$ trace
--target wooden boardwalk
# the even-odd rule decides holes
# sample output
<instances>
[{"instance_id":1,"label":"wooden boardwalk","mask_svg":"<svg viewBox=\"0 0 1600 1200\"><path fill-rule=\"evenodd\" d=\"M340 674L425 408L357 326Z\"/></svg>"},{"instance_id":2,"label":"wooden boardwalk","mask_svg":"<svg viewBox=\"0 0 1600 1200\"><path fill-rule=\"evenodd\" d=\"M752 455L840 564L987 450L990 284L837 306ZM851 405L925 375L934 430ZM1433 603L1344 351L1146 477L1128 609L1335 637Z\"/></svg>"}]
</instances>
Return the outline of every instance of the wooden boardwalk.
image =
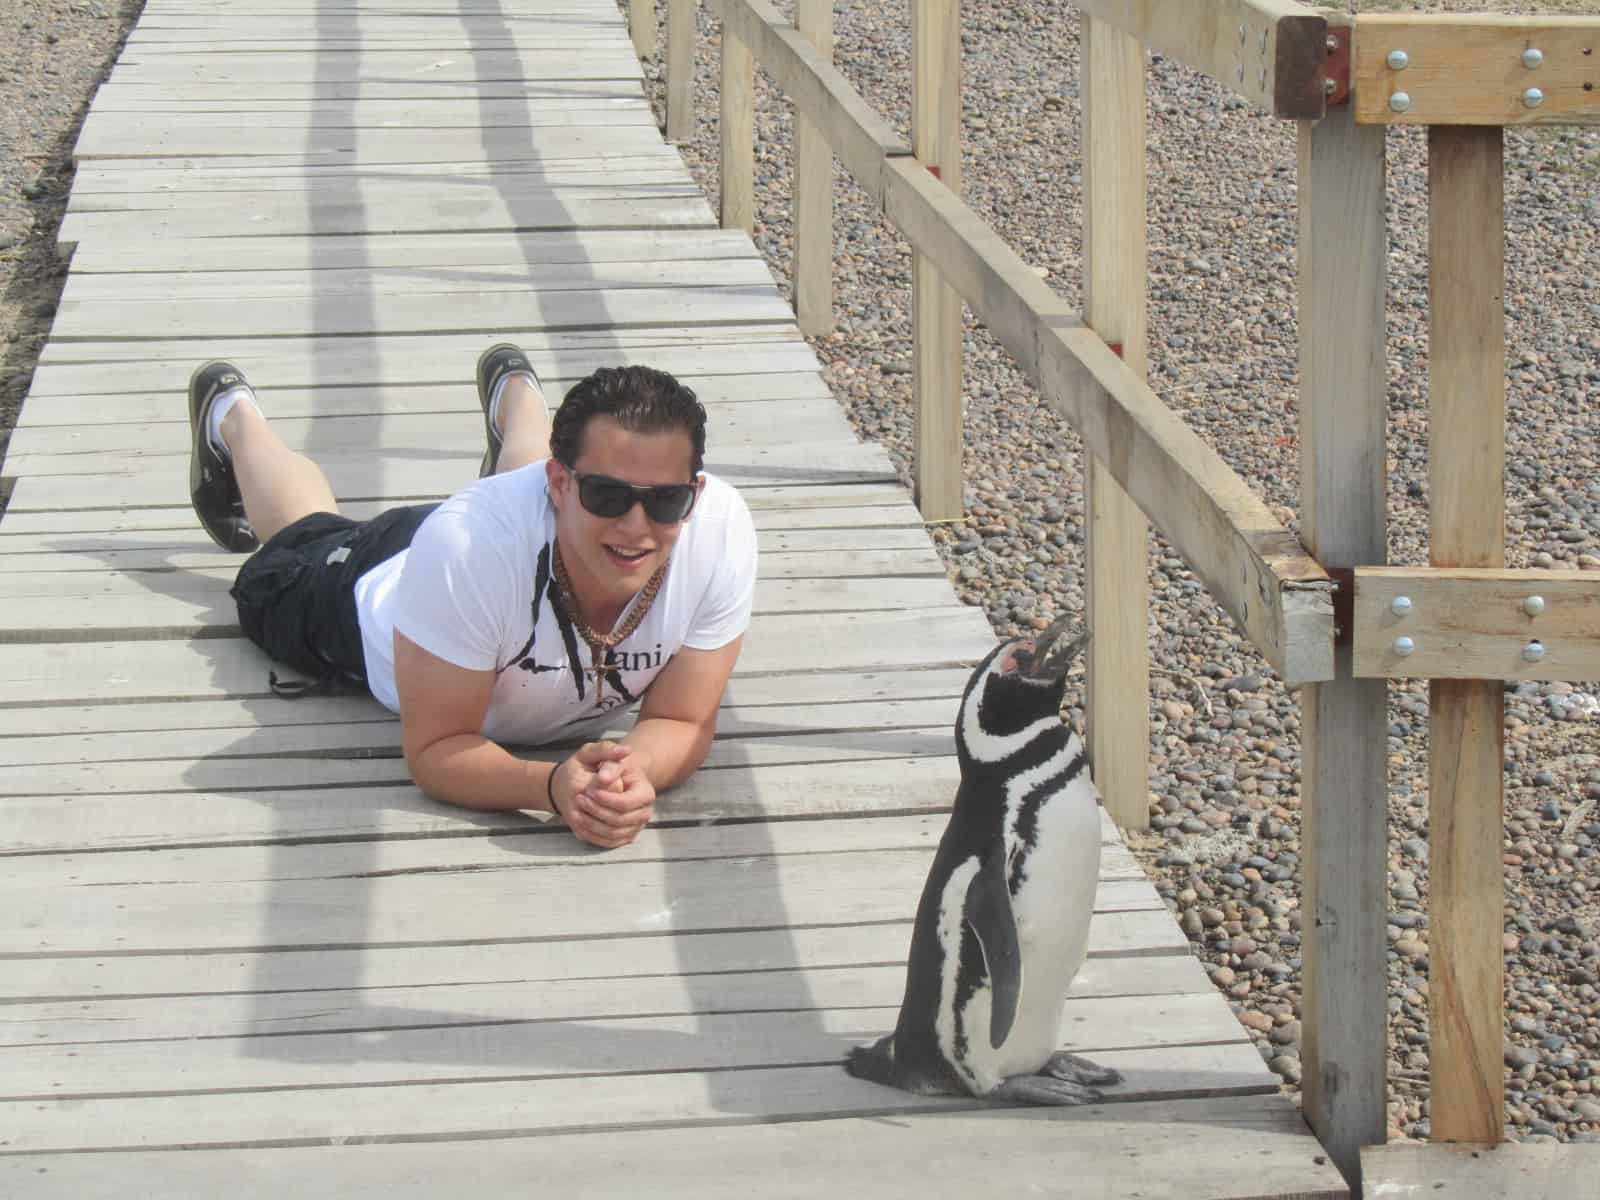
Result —
<instances>
[{"instance_id":1,"label":"wooden boardwalk","mask_svg":"<svg viewBox=\"0 0 1600 1200\"><path fill-rule=\"evenodd\" d=\"M76 247L66 291L3 470L16 486L0 528L0 981L0 1195L36 1197L520 1194L995 1195L1032 1188L1111 1196L1332 1196L1345 1194L1133 860L1109 828L1091 956L1064 1014L1061 1039L1127 1074L1105 1105L1050 1113L917 1098L850 1079L837 1065L847 1047L893 1025L913 905L956 782L950 726L967 667L993 643L980 611L960 606L888 459L852 435L750 240L723 230L643 102L640 71L613 0L152 0L84 127L63 242ZM196 361L223 355L244 366L286 438L324 463L348 512L445 494L474 477L483 436L470 374L478 350L501 337L522 343L555 393L599 365L648 361L686 377L711 411L709 467L745 490L763 540L757 612L706 770L662 800L660 824L627 849L602 855L521 817L445 810L408 784L394 720L368 699L272 699L264 659L240 639L227 590L237 558L214 551L187 506L185 382Z\"/></svg>"}]
</instances>

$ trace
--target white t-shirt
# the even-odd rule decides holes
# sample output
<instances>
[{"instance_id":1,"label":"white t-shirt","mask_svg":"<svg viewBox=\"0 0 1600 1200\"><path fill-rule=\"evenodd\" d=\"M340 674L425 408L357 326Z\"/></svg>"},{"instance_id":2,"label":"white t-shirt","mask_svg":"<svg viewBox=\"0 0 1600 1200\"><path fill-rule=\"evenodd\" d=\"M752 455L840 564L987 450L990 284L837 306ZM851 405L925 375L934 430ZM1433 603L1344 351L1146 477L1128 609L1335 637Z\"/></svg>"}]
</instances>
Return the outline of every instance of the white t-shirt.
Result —
<instances>
[{"instance_id":1,"label":"white t-shirt","mask_svg":"<svg viewBox=\"0 0 1600 1200\"><path fill-rule=\"evenodd\" d=\"M480 733L495 742L532 745L595 732L618 709L635 702L682 646L709 651L727 645L747 629L752 607L757 555L754 526L742 498L729 484L710 476L692 514L682 526L657 597L636 631L609 653L601 706L597 708L591 651L551 602L555 513L549 501L544 461L480 480L447 500L421 525L408 549L363 574L355 591L371 694L398 712L392 639L396 629L430 653L468 670L493 670L498 674Z\"/></svg>"}]
</instances>

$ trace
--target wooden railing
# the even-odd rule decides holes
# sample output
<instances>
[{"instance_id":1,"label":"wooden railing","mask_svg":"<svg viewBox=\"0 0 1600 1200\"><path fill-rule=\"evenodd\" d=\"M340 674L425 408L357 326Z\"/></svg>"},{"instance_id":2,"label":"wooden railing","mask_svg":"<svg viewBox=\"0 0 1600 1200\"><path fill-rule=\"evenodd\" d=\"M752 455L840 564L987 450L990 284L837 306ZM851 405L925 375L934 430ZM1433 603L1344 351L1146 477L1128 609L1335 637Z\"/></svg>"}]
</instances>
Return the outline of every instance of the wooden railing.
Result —
<instances>
[{"instance_id":1,"label":"wooden railing","mask_svg":"<svg viewBox=\"0 0 1600 1200\"><path fill-rule=\"evenodd\" d=\"M914 0L912 145L905 144L832 65L829 0L796 0L796 28L765 0L714 0L722 17L721 222L749 231L753 218L753 71L758 62L794 105L800 125L795 166L796 310L807 333L829 328L831 167L824 143L915 250L916 500L929 521L961 514L960 296L1086 443L1090 749L1108 809L1125 826L1145 823L1147 790L1146 514L1289 685L1302 685L1304 909L1303 1109L1345 1176L1359 1182L1361 1149L1386 1139L1386 678L1430 678L1430 1121L1434 1140L1493 1143L1502 1140L1502 680L1600 678L1600 586L1554 571L1504 571L1503 126L1600 121L1600 18L1345 16L1286 0L1075 0L1083 15L1085 314L1074 313L959 198L959 0ZM1302 544L1145 383L1145 47L1200 70L1260 108L1299 123L1299 285ZM1385 127L1398 122L1430 126L1430 568L1386 567ZM688 134L695 0L669 0L668 136ZM634 30L654 29L653 3L631 0Z\"/></svg>"}]
</instances>

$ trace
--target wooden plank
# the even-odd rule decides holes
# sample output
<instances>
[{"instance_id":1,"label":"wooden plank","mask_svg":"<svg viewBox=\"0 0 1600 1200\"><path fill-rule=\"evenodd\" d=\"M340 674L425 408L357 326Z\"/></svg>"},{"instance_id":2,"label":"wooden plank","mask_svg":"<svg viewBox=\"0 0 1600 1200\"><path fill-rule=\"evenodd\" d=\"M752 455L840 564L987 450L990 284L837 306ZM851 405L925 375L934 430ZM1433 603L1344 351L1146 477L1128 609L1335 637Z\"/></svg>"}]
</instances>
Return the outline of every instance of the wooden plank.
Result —
<instances>
[{"instance_id":1,"label":"wooden plank","mask_svg":"<svg viewBox=\"0 0 1600 1200\"><path fill-rule=\"evenodd\" d=\"M1496 681L1435 680L1430 684L1429 777L1430 881L1430 1125L1433 1140L1498 1143L1504 1128L1503 1010L1503 684ZM1429 130L1430 388L1429 414L1430 562L1434 567L1504 567L1505 378L1503 129L1435 126Z\"/></svg>"},{"instance_id":2,"label":"wooden plank","mask_svg":"<svg viewBox=\"0 0 1600 1200\"><path fill-rule=\"evenodd\" d=\"M823 336L833 330L833 219L834 165L832 152L825 135L805 112L796 112L793 187L794 260L793 302L799 327L808 336ZM833 61L833 0L799 0L795 8L796 30L812 44L821 60Z\"/></svg>"},{"instance_id":3,"label":"wooden plank","mask_svg":"<svg viewBox=\"0 0 1600 1200\"><path fill-rule=\"evenodd\" d=\"M69 408L76 398L103 409L115 406L104 397L166 391L169 398L163 412L171 413L173 389L180 389L194 363L208 354L235 360L268 396L279 388L403 388L430 383L464 387L463 363L471 363L497 328L474 334L388 335L370 339L304 338L98 343L50 343L35 373L25 409L38 409L40 396L69 397L51 401L49 424L86 419ZM642 328L634 330L513 331L542 379L552 384L575 382L599 367L644 363L669 371L693 386L709 378L818 371L818 363L809 346L788 336L793 327L741 325L698 329L688 338L679 330ZM125 391L112 393L105 365L115 363ZM363 395L336 397L358 405L355 411L372 411ZM335 393L319 390L318 399L325 402ZM146 408L138 419L155 420Z\"/></svg>"},{"instance_id":4,"label":"wooden plank","mask_svg":"<svg viewBox=\"0 0 1600 1200\"><path fill-rule=\"evenodd\" d=\"M215 1095L189 1094L121 1099L57 1100L48 1097L20 1105L8 1134L11 1153L219 1146L297 1146L540 1134L690 1124L814 1119L849 1114L884 1115L971 1109L982 1102L944 1097L921 1097L855 1079L834 1065L850 1046L874 1032L868 1020L844 1013L830 1028L818 1029L809 1015L791 1019L790 1040L806 1065L642 1074L612 1073L609 1086L597 1086L593 1077L551 1075L552 1066L580 1072L588 1061L624 1065L631 1055L671 1045L712 1058L723 1039L704 1035L711 1018L662 1020L633 1034L591 1023L575 1024L541 1044L535 1061L505 1062L494 1053L494 1033L486 1033L466 1053L503 1078L452 1085L443 1104L436 1083L411 1083L365 1089L355 1105L347 1088L262 1091L223 1105ZM1258 1095L1274 1087L1252 1048L1239 1044L1096 1051L1095 1058L1126 1076L1109 1101L1124 1104L1156 1098ZM463 1064L435 1063L446 1070Z\"/></svg>"},{"instance_id":5,"label":"wooden plank","mask_svg":"<svg viewBox=\"0 0 1600 1200\"><path fill-rule=\"evenodd\" d=\"M266 695L266 658L252 645L231 639L206 639L194 642L59 644L47 646L9 645L0 647L0 705L28 705L62 702L125 702L139 699ZM953 608L911 613L845 613L828 622L832 670L866 671L972 664L994 646L994 636L978 609ZM747 637L736 674L815 670L815 618L771 616L754 623Z\"/></svg>"},{"instance_id":6,"label":"wooden plank","mask_svg":"<svg viewBox=\"0 0 1600 1200\"><path fill-rule=\"evenodd\" d=\"M311 755L236 756L231 754L191 761L187 758L124 761L110 774L99 761L12 766L0 784L0 797L157 794L180 791L242 792L286 788L379 787L404 785L412 775L399 755L338 757ZM872 762L877 760L948 756L955 753L955 742L947 722L933 727L848 729L817 733L766 734L751 738L723 737L712 742L702 770L718 770L833 762ZM526 756L547 761L553 756L549 750L532 749ZM632 723L624 717L615 724L624 731Z\"/></svg>"},{"instance_id":7,"label":"wooden plank","mask_svg":"<svg viewBox=\"0 0 1600 1200\"><path fill-rule=\"evenodd\" d=\"M7 475L99 473L105 468L104 455L121 453L125 466L138 469L181 469L185 464L165 462L175 456L187 459L191 437L187 422L170 422L83 427L53 426L19 430L6 454ZM443 451L471 451L481 454L484 436L481 419L471 423L463 413L363 414L278 418L274 407L273 429L292 448L317 455L359 451L378 456L423 445ZM781 405L734 403L715 406L707 416L707 440L713 447L750 446L773 440L819 441L855 439L835 400L793 400Z\"/></svg>"},{"instance_id":8,"label":"wooden plank","mask_svg":"<svg viewBox=\"0 0 1600 1200\"><path fill-rule=\"evenodd\" d=\"M350 269L374 271L435 266L461 270L509 263L531 269L534 264L587 263L649 259L699 259L750 256L749 241L716 229L683 228L666 230L557 230L490 233L416 234L352 233L300 238L236 237L173 243L146 242L120 246L79 246L72 259L72 276L148 271L179 273L266 270L312 271Z\"/></svg>"},{"instance_id":9,"label":"wooden plank","mask_svg":"<svg viewBox=\"0 0 1600 1200\"><path fill-rule=\"evenodd\" d=\"M319 993L289 992L187 997L178 1005L169 997L111 1000L79 999L32 1004L11 1003L0 1010L0 1045L35 1046L158 1038L239 1038L269 1034L307 1034L382 1030L403 1027L425 1012L433 1025L456 1025L523 1022L536 1013L539 1020L574 1020L597 1014L615 1017L793 1008L801 997L820 1008L895 1007L900 1003L906 976L902 963L815 967L801 975L794 970L635 977L622 989L616 976L596 980L564 978L507 984L415 986L378 991L354 987ZM1180 1017L1208 1016L1219 1007L1199 969L1180 956L1093 959L1075 978L1070 996L1076 1000L1155 994L1185 997ZM1079 1007L1072 1016L1088 1021L1092 1010ZM902 944L909 939L907 929L896 931Z\"/></svg>"},{"instance_id":10,"label":"wooden plank","mask_svg":"<svg viewBox=\"0 0 1600 1200\"><path fill-rule=\"evenodd\" d=\"M0 554L0 575L25 575L40 572L100 572L108 567L127 572L164 573L196 566L225 569L243 562L240 556L218 549L192 527L180 537L120 539L79 538L72 541L57 540L46 549ZM806 528L770 531L761 538L763 550L790 558L788 572L775 578L814 577L818 578L851 577L853 573L839 568L837 556L895 550L932 554L924 533L919 527L868 527L857 529ZM141 580L149 586L161 586L161 580ZM923 573L942 576L942 566ZM954 605L954 594L947 594L947 604ZM816 561L801 560L800 555L811 555Z\"/></svg>"},{"instance_id":11,"label":"wooden plank","mask_svg":"<svg viewBox=\"0 0 1600 1200\"><path fill-rule=\"evenodd\" d=\"M1087 652L1086 734L1095 780L1108 810L1124 828L1146 828L1149 823L1149 532L1145 516L1092 452L1085 454L1086 539L1085 570L1086 613L1093 636ZM1146 374L1146 94L1143 44L1087 15L1082 34L1084 60L1080 75L1083 96L1085 319L1106 343L1120 346L1129 371L1141 378Z\"/></svg>"},{"instance_id":12,"label":"wooden plank","mask_svg":"<svg viewBox=\"0 0 1600 1200\"><path fill-rule=\"evenodd\" d=\"M233 212L228 205L192 210L169 208L155 212L71 212L63 218L57 238L62 246L107 239L132 240L135 234L155 239L230 238L244 234L273 237L373 233L436 233L467 229L477 232L521 232L544 229L575 229L583 225L704 227L710 223L710 212L702 196L589 197L580 192L534 193L507 199L487 189L458 197L413 203L409 197L364 199L355 194L342 202L311 206L292 194L268 193L251 199L247 214ZM636 137L633 130L608 130L608 134L624 141ZM655 138L654 129L640 132Z\"/></svg>"},{"instance_id":13,"label":"wooden plank","mask_svg":"<svg viewBox=\"0 0 1600 1200\"><path fill-rule=\"evenodd\" d=\"M926 521L959 520L963 511L963 460L962 311L960 297L925 255L913 253L914 499ZM912 141L917 163L941 181L957 197L961 196L960 0L927 0L912 6Z\"/></svg>"},{"instance_id":14,"label":"wooden plank","mask_svg":"<svg viewBox=\"0 0 1600 1200\"><path fill-rule=\"evenodd\" d=\"M763 1195L786 1198L853 1194L868 1188L878 1200L924 1200L931 1178L952 1195L982 1195L1002 1177L1008 1192L1047 1194L1064 1179L1079 1180L1105 1200L1202 1194L1220 1200L1263 1200L1288 1196L1303 1200L1335 1200L1349 1195L1330 1167L1322 1164L1292 1105L1273 1095L1056 1109L927 1113L912 1121L867 1117L702 1129L636 1130L619 1139L589 1134L483 1142L390 1144L378 1153L335 1148L125 1153L0 1158L0 1180L11 1180L39 1200L123 1200L131 1178L173 1195L229 1194L247 1200L270 1196L289 1181L303 1200L337 1200L368 1194L411 1200L434 1195L440 1179L469 1178L487 1194L511 1194L535 1178L554 1193L628 1198L648 1193L730 1200L748 1194L749 1180L760 1179ZM597 1153L605 1155L606 1172L594 1171ZM1218 1139L1227 1139L1229 1154L1215 1153Z\"/></svg>"},{"instance_id":15,"label":"wooden plank","mask_svg":"<svg viewBox=\"0 0 1600 1200\"><path fill-rule=\"evenodd\" d=\"M867 484L856 488L808 487L753 489L744 497L758 529L849 528L865 526L920 526L920 518L896 484ZM46 535L66 533L86 534L147 533L193 530L195 523L193 508L176 506L138 509L11 513L0 527L0 551L14 551ZM341 511L360 520L374 516L387 507L379 501L354 502ZM55 542L34 548L58 548Z\"/></svg>"},{"instance_id":16,"label":"wooden plank","mask_svg":"<svg viewBox=\"0 0 1600 1200\"><path fill-rule=\"evenodd\" d=\"M1441 1195L1471 1196L1476 1200L1594 1200L1600 1193L1600 1145L1548 1144L1401 1144L1369 1146L1362 1153L1363 1171L1373 1195L1399 1200L1414 1200Z\"/></svg>"},{"instance_id":17,"label":"wooden plank","mask_svg":"<svg viewBox=\"0 0 1600 1200\"><path fill-rule=\"evenodd\" d=\"M171 83L109 79L96 90L93 107L116 111L133 111L146 104L181 108L186 98L201 108L213 103L263 104L427 100L462 100L597 96L636 96L642 93L638 77L551 80L523 79L441 81L424 76L328 80L277 81L273 80ZM95 169L108 165L101 161Z\"/></svg>"},{"instance_id":18,"label":"wooden plank","mask_svg":"<svg viewBox=\"0 0 1600 1200\"><path fill-rule=\"evenodd\" d=\"M1550 15L1363 13L1355 22L1351 69L1352 102L1357 121L1364 123L1509 126L1600 123L1600 64L1595 55L1600 42L1600 16ZM1404 61L1389 61L1392 54L1404 54Z\"/></svg>"},{"instance_id":19,"label":"wooden plank","mask_svg":"<svg viewBox=\"0 0 1600 1200\"><path fill-rule=\"evenodd\" d=\"M879 446L829 439L775 447L730 445L707 454L705 469L740 487L776 484L882 481L896 478L892 465ZM337 499L384 499L396 502L451 493L475 479L472 462L482 451L434 451L415 446L393 448L382 460L357 452L318 453L319 464L326 472ZM175 505L188 493L183 473L162 472L154 474L54 475L33 476L24 503L51 508L115 507L121 504ZM49 569L48 564L36 564L32 569Z\"/></svg>"},{"instance_id":20,"label":"wooden plank","mask_svg":"<svg viewBox=\"0 0 1600 1200\"><path fill-rule=\"evenodd\" d=\"M820 53L810 39L796 30L768 0L723 0L724 20L732 25L755 51L763 69L800 112L813 121L831 145L835 154L875 203L881 205L884 194L883 165L884 159L910 155L912 149L898 135L893 126L866 102L828 58Z\"/></svg>"},{"instance_id":21,"label":"wooden plank","mask_svg":"<svg viewBox=\"0 0 1600 1200\"><path fill-rule=\"evenodd\" d=\"M727 18L732 5L725 1L722 5L723 24L720 50L719 133L720 150L718 175L720 194L719 215L722 228L754 233L754 170L755 104L754 59L751 46L738 25Z\"/></svg>"},{"instance_id":22,"label":"wooden plank","mask_svg":"<svg viewBox=\"0 0 1600 1200\"><path fill-rule=\"evenodd\" d=\"M620 47L608 52L599 50L580 56L561 49L496 50L478 54L442 55L426 48L333 56L325 62L323 56L238 52L225 56L154 56L144 61L121 61L109 75L114 82L255 84L260 83L356 81L368 77L399 79L410 77L457 83L494 80L547 82L568 79L639 79L639 63L628 48Z\"/></svg>"},{"instance_id":23,"label":"wooden plank","mask_svg":"<svg viewBox=\"0 0 1600 1200\"><path fill-rule=\"evenodd\" d=\"M358 722L392 723L397 719L368 696L306 697L290 702L271 696L254 699L216 697L203 704L155 701L72 707L61 706L8 709L5 716L7 734L15 738L88 736L116 744L111 735L120 732L230 730L248 747L263 730L296 725L345 725ZM723 698L728 710L751 709L753 720L759 720L759 709L812 707L820 711L817 720L826 720L824 710L835 706L877 703L912 703L933 698L950 702L948 719L953 720L954 703L966 685L968 670L958 667L863 673L836 671L733 679Z\"/></svg>"},{"instance_id":24,"label":"wooden plank","mask_svg":"<svg viewBox=\"0 0 1600 1200\"><path fill-rule=\"evenodd\" d=\"M1083 13L1114 26L1154 50L1204 74L1277 117L1297 119L1321 119L1326 110L1323 82L1326 75L1326 12L1291 0L1217 0L1199 5L1190 0L1074 0Z\"/></svg>"},{"instance_id":25,"label":"wooden plank","mask_svg":"<svg viewBox=\"0 0 1600 1200\"><path fill-rule=\"evenodd\" d=\"M601 1008L564 1013L559 999L536 1019L434 1025L275 1035L270 1047L259 1038L99 1042L90 1055L72 1046L14 1046L3 1051L9 1068L0 1099L29 1099L41 1093L62 1101L110 1092L129 1095L265 1088L334 1088L435 1079L455 1085L474 1079L536 1072L546 1080L580 1073L587 1059L595 1072L639 1071L642 1057L655 1070L726 1071L752 1065L838 1064L858 1031L892 1026L904 984L904 968L852 972L836 990L847 1003L828 1007L810 994L810 977L788 976L769 983L766 998L744 981L751 1006L746 1012L708 1011L697 1006L681 1013L629 1013L632 1004L597 997ZM1107 1044L1112 1029L1118 1045L1144 1049L1240 1038L1238 1026L1225 1006L1204 994L1154 997L1083 998L1069 1001L1062 1012L1060 1041L1065 1049ZM713 985L706 979L690 985L695 992ZM599 1049L602 1038L614 1039L613 1050ZM660 1044L653 1053L642 1049L653 1040ZM373 1041L382 1041L381 1054L372 1053ZM786 1003L790 1011L767 1011Z\"/></svg>"},{"instance_id":26,"label":"wooden plank","mask_svg":"<svg viewBox=\"0 0 1600 1200\"><path fill-rule=\"evenodd\" d=\"M496 913L492 937L497 940L623 936L639 932L692 932L773 925L813 925L906 919L914 910L935 848L930 845L900 852L661 862L606 867L607 889L587 890L581 906L569 903L576 881L569 872L540 868L536 850L520 871L514 865L491 871L430 871L323 879L215 881L202 886L156 881L102 889L38 888L7 894L12 923L0 933L0 954L101 954L133 951L175 953L485 940L484 913ZM1161 900L1146 879L1100 882L1096 913L1151 913L1170 922Z\"/></svg>"},{"instance_id":27,"label":"wooden plank","mask_svg":"<svg viewBox=\"0 0 1600 1200\"><path fill-rule=\"evenodd\" d=\"M1336 678L1302 691L1304 880L1310 928L1305 940L1304 1107L1309 1122L1352 1185L1359 1185L1360 1147L1384 1140L1386 1128L1386 1049L1387 722L1384 684L1353 679L1350 646L1335 646ZM1299 216L1300 408L1302 533L1317 562L1337 568L1384 561L1386 556L1385 143L1383 132L1357 128L1343 105L1320 122L1299 127Z\"/></svg>"},{"instance_id":28,"label":"wooden plank","mask_svg":"<svg viewBox=\"0 0 1600 1200\"><path fill-rule=\"evenodd\" d=\"M76 171L68 209L89 206L112 197L160 194L170 204L201 205L217 192L308 192L340 185L378 185L389 181L450 182L480 186L513 185L583 188L613 186L619 176L631 183L684 181L691 178L680 157L664 147L626 156L545 159L527 157L486 162L428 162L369 166L358 163L300 163L291 168L238 164L226 167L189 158L156 160L148 163L84 164ZM661 230L591 230L568 236L591 238L598 246L629 238L661 242ZM237 108L217 107L215 111L235 115L260 111L266 102L240 102ZM282 102L272 105L273 110L307 110L314 101ZM144 116L166 110L152 106L138 111ZM267 270L279 265L269 261L261 265ZM451 241L471 236L453 233ZM670 251L680 238L662 248ZM448 253L439 262L449 264Z\"/></svg>"},{"instance_id":29,"label":"wooden plank","mask_svg":"<svg viewBox=\"0 0 1600 1200\"><path fill-rule=\"evenodd\" d=\"M187 572L165 572L159 581L82 571L43 576L7 577L8 600L0 617L0 641L96 641L131 638L241 637L229 591L234 573L228 570L204 576ZM755 613L809 613L820 617L840 612L903 611L949 607L952 602L950 585L942 576L921 577L759 579L755 587ZM6 757L4 742L0 744L0 762Z\"/></svg>"},{"instance_id":30,"label":"wooden plank","mask_svg":"<svg viewBox=\"0 0 1600 1200\"><path fill-rule=\"evenodd\" d=\"M668 0L666 67L666 140L679 146L692 141L695 129L695 73L698 0Z\"/></svg>"},{"instance_id":31,"label":"wooden plank","mask_svg":"<svg viewBox=\"0 0 1600 1200\"><path fill-rule=\"evenodd\" d=\"M1333 668L1331 584L1312 558L1223 460L1154 394L989 227L918 166L895 160L887 167L887 210L892 220L939 268L1040 389L1046 401L1084 437L1086 443L1180 553L1283 678L1295 684L1329 678Z\"/></svg>"},{"instance_id":32,"label":"wooden plank","mask_svg":"<svg viewBox=\"0 0 1600 1200\"><path fill-rule=\"evenodd\" d=\"M1550 679L1585 680L1600 678L1600 583L1561 570L1361 568L1356 571L1355 672L1371 676L1475 679ZM1412 639L1408 654L1402 656L1394 645L1401 636Z\"/></svg>"},{"instance_id":33,"label":"wooden plank","mask_svg":"<svg viewBox=\"0 0 1600 1200\"><path fill-rule=\"evenodd\" d=\"M637 54L642 58L648 58L656 52L656 21L654 0L627 0L630 38Z\"/></svg>"}]
</instances>

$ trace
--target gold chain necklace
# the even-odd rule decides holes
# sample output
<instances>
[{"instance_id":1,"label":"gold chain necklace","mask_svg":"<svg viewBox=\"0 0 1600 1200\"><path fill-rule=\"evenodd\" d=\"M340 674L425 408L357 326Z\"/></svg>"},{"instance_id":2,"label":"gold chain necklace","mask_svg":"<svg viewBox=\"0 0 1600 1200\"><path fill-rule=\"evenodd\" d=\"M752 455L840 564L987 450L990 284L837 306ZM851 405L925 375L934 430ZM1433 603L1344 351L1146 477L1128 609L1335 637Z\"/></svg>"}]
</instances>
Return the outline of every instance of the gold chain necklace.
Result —
<instances>
[{"instance_id":1,"label":"gold chain necklace","mask_svg":"<svg viewBox=\"0 0 1600 1200\"><path fill-rule=\"evenodd\" d=\"M553 575L575 631L590 649L592 666L584 669L580 664L575 667L595 680L595 707L601 707L604 689L605 659L609 651L633 634L651 609L664 578L668 563L663 562L656 570L634 598L621 627L604 635L586 624L579 612L575 594L557 541L554 546Z\"/></svg>"}]
</instances>

